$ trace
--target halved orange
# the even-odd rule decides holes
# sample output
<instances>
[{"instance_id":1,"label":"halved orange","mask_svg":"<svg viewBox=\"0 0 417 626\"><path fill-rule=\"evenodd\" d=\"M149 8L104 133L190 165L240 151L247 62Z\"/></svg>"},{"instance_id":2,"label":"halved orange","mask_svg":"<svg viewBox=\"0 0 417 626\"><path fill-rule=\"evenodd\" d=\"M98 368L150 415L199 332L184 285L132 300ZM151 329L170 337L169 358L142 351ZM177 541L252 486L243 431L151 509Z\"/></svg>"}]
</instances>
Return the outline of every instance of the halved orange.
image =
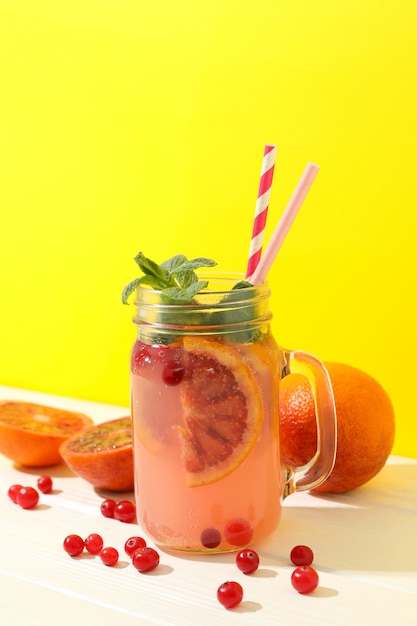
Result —
<instances>
[{"instance_id":1,"label":"halved orange","mask_svg":"<svg viewBox=\"0 0 417 626\"><path fill-rule=\"evenodd\" d=\"M59 447L63 442L86 426L93 423L91 418L83 414L50 407L34 403L10 400L0 402L0 453L16 462L26 466L34 467L49 466L60 463L62 459L59 452Z\"/></svg>"},{"instance_id":2,"label":"halved orange","mask_svg":"<svg viewBox=\"0 0 417 626\"><path fill-rule=\"evenodd\" d=\"M60 447L61 456L72 471L92 484L96 488L112 491L132 491L134 483L131 417L127 416L88 427L66 441Z\"/></svg>"},{"instance_id":3,"label":"halved orange","mask_svg":"<svg viewBox=\"0 0 417 626\"><path fill-rule=\"evenodd\" d=\"M202 338L189 336L183 338L183 347L188 354L186 374L181 384L181 399L183 407L184 421L183 425L176 427L181 439L183 456L189 486L197 486L214 482L228 475L246 459L252 450L258 438L262 422L262 396L254 374L237 349L228 345Z\"/></svg>"}]
</instances>

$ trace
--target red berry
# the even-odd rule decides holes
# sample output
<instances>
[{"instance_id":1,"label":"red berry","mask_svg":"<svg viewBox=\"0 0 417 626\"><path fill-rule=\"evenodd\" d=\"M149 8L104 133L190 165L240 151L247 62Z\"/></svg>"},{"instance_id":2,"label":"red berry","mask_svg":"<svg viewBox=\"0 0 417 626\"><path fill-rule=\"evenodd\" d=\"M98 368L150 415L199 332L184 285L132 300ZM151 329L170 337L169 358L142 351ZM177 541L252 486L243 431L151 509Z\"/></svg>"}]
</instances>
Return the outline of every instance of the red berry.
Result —
<instances>
[{"instance_id":1,"label":"red berry","mask_svg":"<svg viewBox=\"0 0 417 626\"><path fill-rule=\"evenodd\" d=\"M103 540L100 535L96 533L91 533L85 540L85 547L87 551L91 554L95 555L100 553L103 548Z\"/></svg>"},{"instance_id":2,"label":"red berry","mask_svg":"<svg viewBox=\"0 0 417 626\"><path fill-rule=\"evenodd\" d=\"M71 556L79 556L84 549L85 545L85 541L78 535L74 534L70 534L64 539L63 544L64 550Z\"/></svg>"},{"instance_id":3,"label":"red berry","mask_svg":"<svg viewBox=\"0 0 417 626\"><path fill-rule=\"evenodd\" d=\"M113 547L107 547L102 549L100 553L100 557L103 563L108 566L111 567L115 565L118 561L119 555L117 550Z\"/></svg>"},{"instance_id":4,"label":"red berry","mask_svg":"<svg viewBox=\"0 0 417 626\"><path fill-rule=\"evenodd\" d=\"M201 542L204 547L211 549L216 548L221 542L221 534L218 529L209 527L203 530L200 537Z\"/></svg>"},{"instance_id":5,"label":"red berry","mask_svg":"<svg viewBox=\"0 0 417 626\"><path fill-rule=\"evenodd\" d=\"M146 572L150 571L154 569L158 566L159 562L159 555L157 551L150 547L145 547L143 548L138 548L133 552L132 557L132 562L134 567L140 572Z\"/></svg>"},{"instance_id":6,"label":"red berry","mask_svg":"<svg viewBox=\"0 0 417 626\"><path fill-rule=\"evenodd\" d=\"M114 511L116 504L115 500L109 499L105 499L101 504L100 509L103 516L109 518L113 518L114 516Z\"/></svg>"},{"instance_id":7,"label":"red berry","mask_svg":"<svg viewBox=\"0 0 417 626\"><path fill-rule=\"evenodd\" d=\"M134 537L131 537L125 542L124 549L126 553L129 557L132 557L133 552L137 549L146 547L146 542L142 537L136 536L132 536Z\"/></svg>"},{"instance_id":8,"label":"red berry","mask_svg":"<svg viewBox=\"0 0 417 626\"><path fill-rule=\"evenodd\" d=\"M150 370L155 363L165 363L168 355L171 354L171 348L167 347L168 346L158 344L150 345L137 341L132 351L131 364L131 370L133 374L138 374L142 376L146 376L146 370Z\"/></svg>"},{"instance_id":9,"label":"red berry","mask_svg":"<svg viewBox=\"0 0 417 626\"><path fill-rule=\"evenodd\" d=\"M163 370L162 375L163 382L167 385L171 386L175 386L179 384L183 380L185 373L185 369L181 363L175 360L170 362L165 366Z\"/></svg>"},{"instance_id":10,"label":"red berry","mask_svg":"<svg viewBox=\"0 0 417 626\"><path fill-rule=\"evenodd\" d=\"M22 485L18 484L13 484L8 490L8 495L11 500L16 504L17 504L17 496L18 492L22 489Z\"/></svg>"},{"instance_id":11,"label":"red berry","mask_svg":"<svg viewBox=\"0 0 417 626\"><path fill-rule=\"evenodd\" d=\"M235 607L242 601L243 595L243 590L240 584L236 582L227 581L220 586L217 591L217 597L219 601L224 607L229 609Z\"/></svg>"},{"instance_id":12,"label":"red berry","mask_svg":"<svg viewBox=\"0 0 417 626\"><path fill-rule=\"evenodd\" d=\"M16 499L17 504L21 506L24 509L31 509L35 507L38 503L39 499L39 494L37 490L32 487L21 487L21 489L17 492Z\"/></svg>"},{"instance_id":13,"label":"red berry","mask_svg":"<svg viewBox=\"0 0 417 626\"><path fill-rule=\"evenodd\" d=\"M145 367L149 366L151 364L150 351L150 346L140 342L136 342L132 352L131 363L131 369L132 373L137 374Z\"/></svg>"},{"instance_id":14,"label":"red berry","mask_svg":"<svg viewBox=\"0 0 417 626\"><path fill-rule=\"evenodd\" d=\"M37 485L39 489L42 493L47 494L51 492L52 491L53 483L52 478L48 475L41 475L37 480Z\"/></svg>"},{"instance_id":15,"label":"red berry","mask_svg":"<svg viewBox=\"0 0 417 626\"><path fill-rule=\"evenodd\" d=\"M313 552L310 547L303 545L297 545L291 550L290 557L292 563L297 566L309 565L313 562L314 556Z\"/></svg>"},{"instance_id":16,"label":"red berry","mask_svg":"<svg viewBox=\"0 0 417 626\"><path fill-rule=\"evenodd\" d=\"M167 357L173 354L173 348L167 346L162 344L155 344L149 347L150 361L151 365L154 362L164 363L167 361Z\"/></svg>"},{"instance_id":17,"label":"red berry","mask_svg":"<svg viewBox=\"0 0 417 626\"><path fill-rule=\"evenodd\" d=\"M225 536L228 543L234 546L244 546L250 543L252 538L253 530L250 524L247 520L238 518L240 519L234 519L228 522L225 527Z\"/></svg>"},{"instance_id":18,"label":"red berry","mask_svg":"<svg viewBox=\"0 0 417 626\"><path fill-rule=\"evenodd\" d=\"M319 581L318 574L315 569L309 566L300 566L295 569L292 573L291 578L291 582L295 590L302 594L307 594L312 592L317 588Z\"/></svg>"},{"instance_id":19,"label":"red berry","mask_svg":"<svg viewBox=\"0 0 417 626\"><path fill-rule=\"evenodd\" d=\"M239 570L246 574L250 574L257 570L259 563L259 557L257 553L253 550L248 549L244 549L239 552L236 556L236 564Z\"/></svg>"},{"instance_id":20,"label":"red berry","mask_svg":"<svg viewBox=\"0 0 417 626\"><path fill-rule=\"evenodd\" d=\"M115 505L114 512L114 518L120 521L128 523L133 522L136 516L136 512L135 505L131 502L127 500L122 500Z\"/></svg>"}]
</instances>

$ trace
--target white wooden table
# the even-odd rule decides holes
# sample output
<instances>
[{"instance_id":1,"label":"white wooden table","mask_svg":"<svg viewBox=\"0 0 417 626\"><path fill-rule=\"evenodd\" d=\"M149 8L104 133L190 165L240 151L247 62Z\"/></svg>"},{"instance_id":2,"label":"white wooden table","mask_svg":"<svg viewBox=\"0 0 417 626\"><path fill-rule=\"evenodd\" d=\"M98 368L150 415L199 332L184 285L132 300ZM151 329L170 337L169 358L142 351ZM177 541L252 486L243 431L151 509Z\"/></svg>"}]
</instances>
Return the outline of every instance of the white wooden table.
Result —
<instances>
[{"instance_id":1,"label":"white wooden table","mask_svg":"<svg viewBox=\"0 0 417 626\"><path fill-rule=\"evenodd\" d=\"M233 555L185 556L161 551L160 567L148 574L141 574L134 569L123 551L124 540L135 534L147 535L136 526L104 518L98 510L103 497L86 482L74 476L63 464L46 470L54 479L54 493L41 496L38 508L27 511L12 503L6 493L12 483L35 486L41 471L16 469L10 461L0 455L0 626L134 625L143 624L193 626L220 624L249 624L291 626L373 626L417 626L417 460L392 457L381 473L364 487L343 495L320 497L305 493L295 494L286 499L280 528L266 543L254 546L262 561L256 574L247 577L236 568ZM99 422L125 415L127 409L0 386L0 399L20 399L83 412ZM71 532L86 536L92 532L100 532L106 544L116 547L120 553L119 565L113 568L104 566L98 557L85 556L73 559L64 552L61 541ZM320 585L313 594L302 596L292 589L289 578L293 569L288 557L292 546L301 543L311 546L315 553L315 566L320 576ZM217 602L216 589L225 580L237 580L244 587L244 599L240 606L228 611Z\"/></svg>"}]
</instances>

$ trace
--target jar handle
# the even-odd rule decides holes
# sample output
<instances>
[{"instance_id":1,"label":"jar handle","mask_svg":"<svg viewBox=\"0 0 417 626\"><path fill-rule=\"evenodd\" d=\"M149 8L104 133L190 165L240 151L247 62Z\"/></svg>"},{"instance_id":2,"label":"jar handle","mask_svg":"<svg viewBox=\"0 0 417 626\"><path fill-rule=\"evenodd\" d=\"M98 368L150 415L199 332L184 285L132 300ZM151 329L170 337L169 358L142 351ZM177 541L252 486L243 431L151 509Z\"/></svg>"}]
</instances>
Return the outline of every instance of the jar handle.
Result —
<instances>
[{"instance_id":1,"label":"jar handle","mask_svg":"<svg viewBox=\"0 0 417 626\"><path fill-rule=\"evenodd\" d=\"M286 473L284 491L284 497L296 491L310 490L324 482L331 472L334 466L336 456L337 434L337 423L335 402L330 378L326 368L318 358L308 353L300 351L283 351L284 366L282 372L282 377L292 373L299 373L305 375L311 383L314 397L317 432L317 449L315 454L309 462L300 467L288 467L284 469Z\"/></svg>"}]
</instances>

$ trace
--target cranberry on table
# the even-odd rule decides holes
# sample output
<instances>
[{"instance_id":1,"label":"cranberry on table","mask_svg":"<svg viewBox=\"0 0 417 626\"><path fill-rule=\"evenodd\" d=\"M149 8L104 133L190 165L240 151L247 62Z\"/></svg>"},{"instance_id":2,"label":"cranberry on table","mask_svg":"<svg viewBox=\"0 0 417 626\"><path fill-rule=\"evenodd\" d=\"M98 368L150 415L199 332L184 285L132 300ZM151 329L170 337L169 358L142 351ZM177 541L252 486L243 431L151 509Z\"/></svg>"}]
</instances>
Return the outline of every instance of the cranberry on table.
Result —
<instances>
[{"instance_id":1,"label":"cranberry on table","mask_svg":"<svg viewBox=\"0 0 417 626\"><path fill-rule=\"evenodd\" d=\"M146 547L142 548L138 548L133 552L132 557L132 564L138 571L142 573L150 571L154 569L158 566L159 562L159 555L157 551L150 547Z\"/></svg>"},{"instance_id":2,"label":"cranberry on table","mask_svg":"<svg viewBox=\"0 0 417 626\"><path fill-rule=\"evenodd\" d=\"M42 493L47 494L51 492L53 487L53 483L52 478L48 475L41 475L37 480L37 484L38 488Z\"/></svg>"},{"instance_id":3,"label":"cranberry on table","mask_svg":"<svg viewBox=\"0 0 417 626\"><path fill-rule=\"evenodd\" d=\"M24 509L30 509L34 508L38 504L39 498L39 494L37 490L30 486L26 487L23 487L17 492L16 497L16 503Z\"/></svg>"},{"instance_id":4,"label":"cranberry on table","mask_svg":"<svg viewBox=\"0 0 417 626\"><path fill-rule=\"evenodd\" d=\"M79 556L83 552L85 545L85 541L79 535L75 534L71 534L64 538L63 544L64 550L71 556Z\"/></svg>"},{"instance_id":5,"label":"cranberry on table","mask_svg":"<svg viewBox=\"0 0 417 626\"><path fill-rule=\"evenodd\" d=\"M100 553L103 548L104 543L102 538L99 534L95 533L90 533L85 540L85 547L88 553L95 555Z\"/></svg>"},{"instance_id":6,"label":"cranberry on table","mask_svg":"<svg viewBox=\"0 0 417 626\"><path fill-rule=\"evenodd\" d=\"M99 555L102 561L106 566L113 567L118 562L119 556L117 549L113 547L104 547L99 554Z\"/></svg>"},{"instance_id":7,"label":"cranberry on table","mask_svg":"<svg viewBox=\"0 0 417 626\"><path fill-rule=\"evenodd\" d=\"M314 554L311 548L307 546L303 545L298 545L293 547L290 554L290 559L293 564L297 566L311 565L314 559Z\"/></svg>"},{"instance_id":8,"label":"cranberry on table","mask_svg":"<svg viewBox=\"0 0 417 626\"><path fill-rule=\"evenodd\" d=\"M48 475L41 475L37 480L37 484L38 488L42 493L47 494L51 492L53 487L53 483L52 478Z\"/></svg>"},{"instance_id":9,"label":"cranberry on table","mask_svg":"<svg viewBox=\"0 0 417 626\"><path fill-rule=\"evenodd\" d=\"M249 549L244 549L239 552L236 556L236 564L239 570L246 574L250 574L257 570L259 565L259 557L257 553L253 550Z\"/></svg>"},{"instance_id":10,"label":"cranberry on table","mask_svg":"<svg viewBox=\"0 0 417 626\"><path fill-rule=\"evenodd\" d=\"M114 512L114 518L120 521L127 523L133 522L136 516L136 509L134 504L130 501L126 500L122 500L115 505Z\"/></svg>"},{"instance_id":11,"label":"cranberry on table","mask_svg":"<svg viewBox=\"0 0 417 626\"><path fill-rule=\"evenodd\" d=\"M114 518L114 511L116 506L116 502L112 499L109 498L104 500L101 504L100 509L103 516L109 518Z\"/></svg>"},{"instance_id":12,"label":"cranberry on table","mask_svg":"<svg viewBox=\"0 0 417 626\"><path fill-rule=\"evenodd\" d=\"M224 607L228 609L236 607L242 601L243 597L243 589L241 585L237 582L233 581L228 581L219 586L217 593L217 597L219 601Z\"/></svg>"},{"instance_id":13,"label":"cranberry on table","mask_svg":"<svg viewBox=\"0 0 417 626\"><path fill-rule=\"evenodd\" d=\"M124 545L124 549L126 553L129 557L132 557L134 551L139 548L145 548L146 546L146 542L142 537L138 536L133 536L129 538L128 538L125 543Z\"/></svg>"},{"instance_id":14,"label":"cranberry on table","mask_svg":"<svg viewBox=\"0 0 417 626\"><path fill-rule=\"evenodd\" d=\"M291 581L293 588L301 594L307 594L313 592L317 588L319 581L318 573L315 569L310 566L300 566L295 569L292 573L291 577Z\"/></svg>"},{"instance_id":15,"label":"cranberry on table","mask_svg":"<svg viewBox=\"0 0 417 626\"><path fill-rule=\"evenodd\" d=\"M16 504L17 504L17 496L18 492L22 489L23 486L19 484L14 484L8 488L8 495L11 500Z\"/></svg>"}]
</instances>

